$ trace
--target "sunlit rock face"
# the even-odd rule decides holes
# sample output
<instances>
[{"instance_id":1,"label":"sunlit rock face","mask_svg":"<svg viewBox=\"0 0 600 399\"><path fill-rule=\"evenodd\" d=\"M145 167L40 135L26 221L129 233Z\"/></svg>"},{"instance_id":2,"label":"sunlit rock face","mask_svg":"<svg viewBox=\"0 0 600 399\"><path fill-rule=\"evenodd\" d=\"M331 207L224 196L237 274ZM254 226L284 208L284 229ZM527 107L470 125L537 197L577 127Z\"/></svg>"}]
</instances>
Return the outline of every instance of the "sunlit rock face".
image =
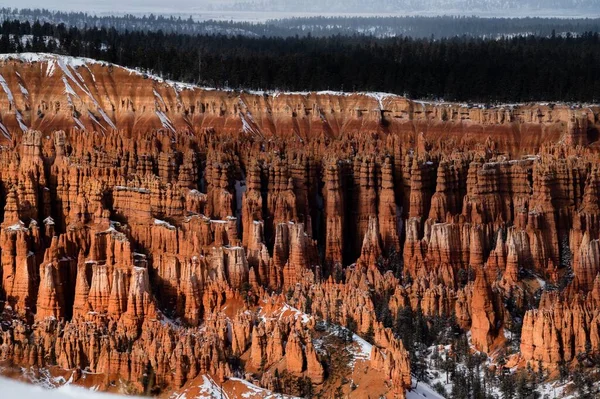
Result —
<instances>
[{"instance_id":1,"label":"sunlit rock face","mask_svg":"<svg viewBox=\"0 0 600 399\"><path fill-rule=\"evenodd\" d=\"M524 313L521 358L553 367L572 360L582 351L600 351L600 250L598 156L593 138L600 109L535 104L489 108L449 104L427 104L379 94L310 93L253 93L207 90L163 81L124 68L83 59L31 54L0 58L0 100L0 261L0 307L4 323L0 340L0 360L12 366L87 371L103 376L98 388L110 391L119 378L135 393L190 392L191 386L214 386L242 374L269 391L281 390L281 373L310 381L322 394L330 394L328 364L339 347L323 345L323 328L353 323L357 334L371 340L336 343L361 348L350 367L357 368L388 395L403 398L411 380L409 354L381 317L381 300L393 315L407 307L429 316L453 317L477 349L491 354L501 343L511 315L505 305L509 299L519 306L532 284L560 287L543 295L538 308ZM366 393L360 383L355 395Z\"/></svg>"}]
</instances>

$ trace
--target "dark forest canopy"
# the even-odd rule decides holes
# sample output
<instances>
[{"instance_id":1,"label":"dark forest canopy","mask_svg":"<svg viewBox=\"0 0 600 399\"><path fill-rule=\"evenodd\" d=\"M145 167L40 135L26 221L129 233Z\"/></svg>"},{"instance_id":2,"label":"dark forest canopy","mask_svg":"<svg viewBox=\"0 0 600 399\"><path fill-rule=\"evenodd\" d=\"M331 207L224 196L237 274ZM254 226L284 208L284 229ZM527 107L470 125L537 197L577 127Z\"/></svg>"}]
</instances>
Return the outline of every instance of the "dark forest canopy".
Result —
<instances>
[{"instance_id":1,"label":"dark forest canopy","mask_svg":"<svg viewBox=\"0 0 600 399\"><path fill-rule=\"evenodd\" d=\"M437 40L427 39L392 38L380 39L362 36L300 37L277 38L213 35L195 35L155 32L67 28L63 25L13 22L4 22L0 30L0 53L29 51L46 52L88 57L149 71L170 79L211 86L250 89L303 91L308 90L379 91L406 95L415 98L487 103L492 102L553 101L600 102L600 37L598 33L589 33L578 36L516 37L488 40L463 37Z\"/></svg>"},{"instance_id":2,"label":"dark forest canopy","mask_svg":"<svg viewBox=\"0 0 600 399\"><path fill-rule=\"evenodd\" d=\"M114 28L119 31L129 30L156 31L193 34L215 34L276 37L313 36L350 35L358 34L377 37L387 37L400 36L418 38L467 36L496 38L502 35L523 35L550 36L554 30L558 35L569 33L576 35L586 32L600 32L600 18L541 18L537 17L517 18L484 18L472 16L438 16L434 17L420 16L316 16L276 19L260 22L197 20L191 15L103 15L99 16L81 12L64 12L41 9L20 9L8 8L0 8L0 21L11 20L57 24L64 23L67 27L88 28Z\"/></svg>"}]
</instances>

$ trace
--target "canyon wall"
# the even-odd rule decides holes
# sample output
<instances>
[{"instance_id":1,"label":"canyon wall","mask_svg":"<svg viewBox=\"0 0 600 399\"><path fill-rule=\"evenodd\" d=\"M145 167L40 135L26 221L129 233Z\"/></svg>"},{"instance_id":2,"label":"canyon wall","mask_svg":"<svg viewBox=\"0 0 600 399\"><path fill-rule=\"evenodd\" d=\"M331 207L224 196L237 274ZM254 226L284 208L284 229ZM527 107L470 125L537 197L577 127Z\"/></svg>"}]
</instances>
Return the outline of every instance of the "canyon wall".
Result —
<instances>
[{"instance_id":1,"label":"canyon wall","mask_svg":"<svg viewBox=\"0 0 600 399\"><path fill-rule=\"evenodd\" d=\"M454 317L476 349L490 353L503 344L504 332L514 321L507 302L524 310L519 362L542 362L549 368L600 352L600 221L597 137L599 108L544 104L493 107L421 103L390 95L318 93L277 94L208 90L168 82L131 70L89 60L30 54L0 59L0 210L0 308L4 325L0 337L0 361L15 366L87 370L104 376L103 390L119 377L129 382L136 392L169 392L187 386L204 374L222 380L247 372L262 386L277 391L282 373L308 379L324 393L331 389L329 367L334 350L320 345L322 329L354 322L356 335L370 337L370 352L359 360L389 394L401 398L412 384L407 350L376 311L383 297L392 312L408 307L429 316ZM528 294L543 290L541 303L525 305Z\"/></svg>"}]
</instances>

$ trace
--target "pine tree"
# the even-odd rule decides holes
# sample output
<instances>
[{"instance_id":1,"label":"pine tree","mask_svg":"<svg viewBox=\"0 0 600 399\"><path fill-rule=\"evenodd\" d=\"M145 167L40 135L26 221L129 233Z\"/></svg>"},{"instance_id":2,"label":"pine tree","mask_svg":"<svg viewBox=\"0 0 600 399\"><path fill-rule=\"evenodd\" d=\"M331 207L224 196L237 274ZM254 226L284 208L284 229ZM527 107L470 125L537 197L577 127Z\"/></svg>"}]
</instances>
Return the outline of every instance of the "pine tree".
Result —
<instances>
[{"instance_id":1,"label":"pine tree","mask_svg":"<svg viewBox=\"0 0 600 399\"><path fill-rule=\"evenodd\" d=\"M515 380L512 374L507 373L502 375L500 379L500 390L502 394L503 399L513 399L515 396Z\"/></svg>"}]
</instances>

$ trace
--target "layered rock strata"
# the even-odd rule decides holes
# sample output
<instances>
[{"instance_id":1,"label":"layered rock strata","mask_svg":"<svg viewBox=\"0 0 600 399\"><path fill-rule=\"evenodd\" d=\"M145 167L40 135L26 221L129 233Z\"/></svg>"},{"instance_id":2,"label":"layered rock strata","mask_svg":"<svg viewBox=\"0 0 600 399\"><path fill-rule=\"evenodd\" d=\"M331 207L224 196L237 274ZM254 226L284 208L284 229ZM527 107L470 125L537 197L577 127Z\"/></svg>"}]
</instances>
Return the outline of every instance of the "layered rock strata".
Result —
<instances>
[{"instance_id":1,"label":"layered rock strata","mask_svg":"<svg viewBox=\"0 0 600 399\"><path fill-rule=\"evenodd\" d=\"M400 97L326 93L265 95L204 90L165 82L103 63L47 55L36 57L3 57L0 62L5 97L0 95L0 203L0 308L4 323L0 337L0 360L13 367L83 369L103 376L102 389L109 389L117 375L140 393L174 392L207 374L220 381L244 370L268 389L280 388L279 372L310 381L324 395L331 394L327 369L333 350L320 346L323 325L352 325L357 335L371 338L371 351L363 361L392 396L403 398L411 383L409 355L380 312L382 301L393 316L406 307L430 317L453 318L478 350L492 353L503 344L504 331L518 321L513 308L523 310L520 364L541 362L548 368L600 353L600 221L597 133L599 109L546 104L488 108L414 102ZM541 302L532 309L530 299L543 290Z\"/></svg>"}]
</instances>

